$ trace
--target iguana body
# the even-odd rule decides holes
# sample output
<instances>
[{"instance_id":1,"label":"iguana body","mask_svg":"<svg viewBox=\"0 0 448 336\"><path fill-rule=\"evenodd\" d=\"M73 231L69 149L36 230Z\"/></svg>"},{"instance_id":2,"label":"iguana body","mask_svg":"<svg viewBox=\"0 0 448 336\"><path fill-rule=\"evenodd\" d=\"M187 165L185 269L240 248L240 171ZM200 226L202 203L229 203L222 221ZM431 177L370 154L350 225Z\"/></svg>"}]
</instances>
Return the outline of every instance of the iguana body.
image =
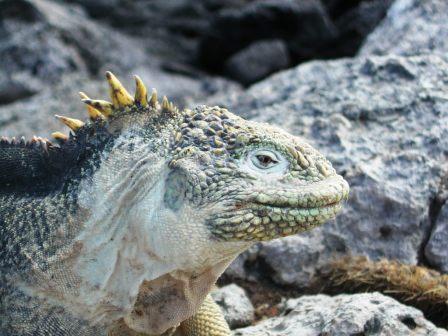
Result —
<instances>
[{"instance_id":1,"label":"iguana body","mask_svg":"<svg viewBox=\"0 0 448 336\"><path fill-rule=\"evenodd\" d=\"M159 335L174 332L186 335L228 335L229 331L207 294L219 276L236 256L255 242L298 233L325 222L337 213L348 194L348 185L334 170L326 159L303 141L269 125L246 121L221 108L201 106L193 110L178 111L166 98L159 104L155 91L147 100L145 87L138 78L135 98L131 97L112 74L108 73L112 103L91 100L82 94L92 121L85 124L78 120L60 117L74 132L68 137L56 132L57 146L36 137L31 142L2 140L0 144L0 264L1 277L0 335Z\"/></svg>"}]
</instances>

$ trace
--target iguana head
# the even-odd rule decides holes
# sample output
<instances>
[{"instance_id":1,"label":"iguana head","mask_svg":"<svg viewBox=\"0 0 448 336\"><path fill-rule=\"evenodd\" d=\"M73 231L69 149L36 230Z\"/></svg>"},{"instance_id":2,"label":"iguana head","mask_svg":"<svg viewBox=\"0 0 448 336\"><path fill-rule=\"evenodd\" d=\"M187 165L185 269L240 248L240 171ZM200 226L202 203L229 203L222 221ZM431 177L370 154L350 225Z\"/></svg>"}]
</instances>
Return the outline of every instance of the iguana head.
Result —
<instances>
[{"instance_id":1,"label":"iguana head","mask_svg":"<svg viewBox=\"0 0 448 336\"><path fill-rule=\"evenodd\" d=\"M192 110L180 111L165 98L160 105L155 92L147 100L145 87L137 76L136 96L132 98L114 76L107 73L113 103L91 100L82 94L94 125L103 125L115 138L112 150L111 160L109 170L117 166L133 167L137 162L143 167L149 162L155 173L149 177L150 183L141 179L138 172L127 177L143 183L154 184L154 178L159 184L160 196L157 202L151 194L151 203L163 210L165 226L172 226L171 234L181 229L194 235L199 230L203 240L218 241L241 241L248 242L268 240L297 233L319 225L333 217L341 208L342 201L348 197L348 184L332 167L330 162L317 151L301 139L269 125L244 120L224 108L200 106ZM61 118L65 123L78 133L83 129L91 127L73 119ZM54 137L61 139L61 135L57 132Z\"/></svg>"},{"instance_id":2,"label":"iguana head","mask_svg":"<svg viewBox=\"0 0 448 336\"><path fill-rule=\"evenodd\" d=\"M210 233L211 239L231 241L259 241L272 239L297 233L321 224L335 216L340 209L342 201L348 197L348 185L342 177L337 175L330 162L304 141L270 125L247 121L222 108L201 106L191 111L186 111L181 120L179 134L172 146L173 154L170 164L172 180L177 182L166 186L171 200L176 199L175 204L187 204L203 214L204 222Z\"/></svg>"}]
</instances>

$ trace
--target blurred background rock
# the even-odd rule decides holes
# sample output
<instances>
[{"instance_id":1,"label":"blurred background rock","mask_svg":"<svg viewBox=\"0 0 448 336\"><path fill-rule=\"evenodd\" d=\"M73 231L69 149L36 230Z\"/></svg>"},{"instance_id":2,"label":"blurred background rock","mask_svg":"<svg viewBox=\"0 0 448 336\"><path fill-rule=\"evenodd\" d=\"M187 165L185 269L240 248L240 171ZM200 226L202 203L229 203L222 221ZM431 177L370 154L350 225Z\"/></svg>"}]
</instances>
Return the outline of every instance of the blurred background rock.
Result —
<instances>
[{"instance_id":1,"label":"blurred background rock","mask_svg":"<svg viewBox=\"0 0 448 336\"><path fill-rule=\"evenodd\" d=\"M308 323L300 317L298 302L283 299L317 291L313 285L320 272L333 258L348 255L365 255L374 260L387 258L448 273L448 69L448 2L444 0L210 0L195 1L179 0L0 0L0 134L7 136L46 136L61 127L52 115L59 114L84 118L85 111L76 93L83 90L93 98L104 98L108 94L103 72L111 69L130 89L133 85L131 74L139 74L145 82L183 107L203 103L223 105L245 118L273 123L297 135L303 136L327 156L351 184L351 197L341 215L336 220L306 234L256 245L235 261L219 282L223 285L237 283L246 290L226 300L220 293L223 307L234 327L249 325L250 320L282 315L282 321L274 320L254 329L258 335L276 335L271 323L286 323L292 311L291 324ZM406 330L438 334L417 312L410 312L407 320L393 315L378 317L381 328L370 319L378 313L370 305L371 295L335 298L315 296L315 304L343 304L350 313L350 302L365 303L365 321L351 325L347 333L363 329L406 335ZM404 309L385 298L376 298L394 311ZM278 331L278 335L302 335L289 331ZM393 329L395 316L404 326ZM251 335L252 329L238 331L242 335ZM332 313L319 317L325 322Z\"/></svg>"}]
</instances>

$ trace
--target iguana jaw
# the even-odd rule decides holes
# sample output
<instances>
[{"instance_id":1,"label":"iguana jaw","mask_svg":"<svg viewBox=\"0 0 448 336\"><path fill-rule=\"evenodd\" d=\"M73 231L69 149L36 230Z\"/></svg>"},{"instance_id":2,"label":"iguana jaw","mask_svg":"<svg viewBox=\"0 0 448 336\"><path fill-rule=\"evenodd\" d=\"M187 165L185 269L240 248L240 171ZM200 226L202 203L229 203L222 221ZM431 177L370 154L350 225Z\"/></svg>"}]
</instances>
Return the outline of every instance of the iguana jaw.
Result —
<instances>
[{"instance_id":1,"label":"iguana jaw","mask_svg":"<svg viewBox=\"0 0 448 336\"><path fill-rule=\"evenodd\" d=\"M268 190L268 187L262 191L258 190L250 191L244 201L236 203L234 207L228 211L217 215L208 223L214 236L221 240L230 241L264 241L299 233L320 225L333 218L341 210L343 201L347 199L349 191L348 183L338 175L334 176L314 185L296 189L289 186L281 189Z\"/></svg>"}]
</instances>

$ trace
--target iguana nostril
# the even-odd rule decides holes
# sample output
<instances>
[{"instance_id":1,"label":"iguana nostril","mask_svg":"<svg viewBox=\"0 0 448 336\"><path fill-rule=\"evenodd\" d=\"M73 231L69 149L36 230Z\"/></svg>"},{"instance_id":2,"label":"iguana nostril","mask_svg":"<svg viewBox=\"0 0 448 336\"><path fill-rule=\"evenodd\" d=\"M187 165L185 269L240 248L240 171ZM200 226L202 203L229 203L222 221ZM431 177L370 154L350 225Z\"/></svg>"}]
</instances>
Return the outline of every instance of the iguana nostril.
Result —
<instances>
[{"instance_id":1,"label":"iguana nostril","mask_svg":"<svg viewBox=\"0 0 448 336\"><path fill-rule=\"evenodd\" d=\"M327 177L331 175L331 171L329 165L325 163L317 163L316 166L320 173L325 177Z\"/></svg>"}]
</instances>

